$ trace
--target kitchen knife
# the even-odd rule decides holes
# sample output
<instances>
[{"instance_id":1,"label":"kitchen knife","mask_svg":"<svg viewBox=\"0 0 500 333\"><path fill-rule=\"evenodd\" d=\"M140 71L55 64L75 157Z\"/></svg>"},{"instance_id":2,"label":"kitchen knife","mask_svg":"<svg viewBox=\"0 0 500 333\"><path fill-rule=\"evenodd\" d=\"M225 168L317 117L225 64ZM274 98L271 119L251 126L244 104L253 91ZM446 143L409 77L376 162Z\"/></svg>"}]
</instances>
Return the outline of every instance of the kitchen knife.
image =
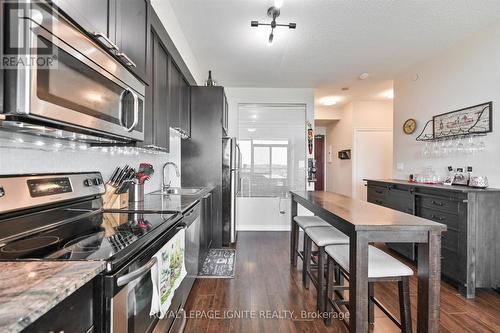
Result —
<instances>
[{"instance_id":1,"label":"kitchen knife","mask_svg":"<svg viewBox=\"0 0 500 333\"><path fill-rule=\"evenodd\" d=\"M113 184L117 176L121 170L120 167L116 167L113 173L112 174L112 175L108 181L108 184Z\"/></svg>"}]
</instances>

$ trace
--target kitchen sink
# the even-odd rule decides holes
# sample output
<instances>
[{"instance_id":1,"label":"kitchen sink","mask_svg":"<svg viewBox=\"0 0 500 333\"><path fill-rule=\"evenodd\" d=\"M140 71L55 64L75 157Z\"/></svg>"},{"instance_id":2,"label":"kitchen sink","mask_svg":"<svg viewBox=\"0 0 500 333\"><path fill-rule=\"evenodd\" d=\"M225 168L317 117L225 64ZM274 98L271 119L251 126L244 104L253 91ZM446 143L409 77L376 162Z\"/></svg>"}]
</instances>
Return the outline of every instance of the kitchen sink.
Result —
<instances>
[{"instance_id":1,"label":"kitchen sink","mask_svg":"<svg viewBox=\"0 0 500 333\"><path fill-rule=\"evenodd\" d=\"M172 187L163 190L159 190L151 193L149 194L156 195L196 195L203 191L203 188L187 188Z\"/></svg>"}]
</instances>

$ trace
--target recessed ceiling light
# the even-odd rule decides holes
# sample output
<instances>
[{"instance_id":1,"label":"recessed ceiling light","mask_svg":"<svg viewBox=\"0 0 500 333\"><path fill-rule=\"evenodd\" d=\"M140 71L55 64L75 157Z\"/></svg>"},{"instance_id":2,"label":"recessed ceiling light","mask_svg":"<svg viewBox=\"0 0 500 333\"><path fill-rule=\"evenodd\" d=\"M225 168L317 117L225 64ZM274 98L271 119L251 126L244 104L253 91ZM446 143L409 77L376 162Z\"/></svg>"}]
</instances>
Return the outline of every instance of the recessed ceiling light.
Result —
<instances>
[{"instance_id":1,"label":"recessed ceiling light","mask_svg":"<svg viewBox=\"0 0 500 333\"><path fill-rule=\"evenodd\" d=\"M320 100L321 105L330 106L337 104L338 100L338 98L334 96L328 96L330 97L325 97Z\"/></svg>"},{"instance_id":2,"label":"recessed ceiling light","mask_svg":"<svg viewBox=\"0 0 500 333\"><path fill-rule=\"evenodd\" d=\"M254 132L257 130L254 128L248 128L247 131L250 132Z\"/></svg>"},{"instance_id":3,"label":"recessed ceiling light","mask_svg":"<svg viewBox=\"0 0 500 333\"><path fill-rule=\"evenodd\" d=\"M391 90L386 91L384 94L384 96L388 99L393 99L394 97L394 90L391 89Z\"/></svg>"},{"instance_id":4,"label":"recessed ceiling light","mask_svg":"<svg viewBox=\"0 0 500 333\"><path fill-rule=\"evenodd\" d=\"M370 75L369 73L365 72L363 73L361 73L359 77L360 80L364 80L368 78Z\"/></svg>"},{"instance_id":5,"label":"recessed ceiling light","mask_svg":"<svg viewBox=\"0 0 500 333\"><path fill-rule=\"evenodd\" d=\"M253 119L257 119L258 116L255 114L253 115L252 116Z\"/></svg>"}]
</instances>

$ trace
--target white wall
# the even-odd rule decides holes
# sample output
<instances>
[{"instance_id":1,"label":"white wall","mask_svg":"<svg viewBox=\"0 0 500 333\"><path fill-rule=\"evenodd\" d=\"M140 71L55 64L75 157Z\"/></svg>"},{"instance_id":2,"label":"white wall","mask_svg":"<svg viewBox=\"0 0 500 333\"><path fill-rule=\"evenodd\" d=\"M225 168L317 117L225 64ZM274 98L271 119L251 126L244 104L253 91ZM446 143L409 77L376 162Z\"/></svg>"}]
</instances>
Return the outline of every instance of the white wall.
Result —
<instances>
[{"instance_id":1,"label":"white wall","mask_svg":"<svg viewBox=\"0 0 500 333\"><path fill-rule=\"evenodd\" d=\"M173 161L180 166L180 137L175 131L171 131L170 154L155 154L149 153L127 154L111 153L110 149L90 149L82 150L62 149L57 151L51 146L59 141L46 140L35 137L37 141L47 142L44 146L40 146L32 144L24 144L22 150L19 143L14 144L9 140L22 137L25 142L31 140L31 136L8 135L12 138L6 139L3 132L0 138L0 174L44 173L100 171L106 181L117 165L122 167L127 164L138 169L140 162L152 163L155 173L145 185L145 193L160 189L162 168L163 164L168 161ZM176 176L174 171L170 168L167 177L172 180L172 186L180 186L180 180Z\"/></svg>"},{"instance_id":2,"label":"white wall","mask_svg":"<svg viewBox=\"0 0 500 333\"><path fill-rule=\"evenodd\" d=\"M491 187L500 187L500 175L499 171L500 159L500 123L498 116L498 108L500 104L500 23L457 45L453 48L409 69L398 75L394 83L395 94L394 109L394 177L406 180L409 174L420 172L423 167L432 166L437 173L446 174L445 167L449 165L458 166L472 165L475 174L488 176ZM493 133L488 134L485 140L486 146L486 151L475 156L466 155L461 157L426 159L421 157L421 148L423 143L415 141L415 137L425 124L429 120L435 115L493 100ZM404 121L409 118L416 118L418 125L416 133L410 136L403 134L402 127ZM396 170L397 162L404 163L404 170ZM416 73L420 78L414 82Z\"/></svg>"},{"instance_id":3,"label":"white wall","mask_svg":"<svg viewBox=\"0 0 500 333\"><path fill-rule=\"evenodd\" d=\"M326 190L335 192L350 196L352 195L353 160L342 160L338 158L338 151L348 149L353 149L353 140L354 130L360 128L393 128L393 108L392 101L356 101L343 106L339 111L340 119L331 123L327 128L326 139L326 149L332 148L332 162L327 162L326 167Z\"/></svg>"},{"instance_id":4,"label":"white wall","mask_svg":"<svg viewBox=\"0 0 500 333\"><path fill-rule=\"evenodd\" d=\"M172 7L169 0L151 0L151 4L168 33L169 36L172 40L183 59L186 65L195 79L198 85L203 85L207 73L201 72L200 66L188 42L183 33L178 20Z\"/></svg>"}]
</instances>

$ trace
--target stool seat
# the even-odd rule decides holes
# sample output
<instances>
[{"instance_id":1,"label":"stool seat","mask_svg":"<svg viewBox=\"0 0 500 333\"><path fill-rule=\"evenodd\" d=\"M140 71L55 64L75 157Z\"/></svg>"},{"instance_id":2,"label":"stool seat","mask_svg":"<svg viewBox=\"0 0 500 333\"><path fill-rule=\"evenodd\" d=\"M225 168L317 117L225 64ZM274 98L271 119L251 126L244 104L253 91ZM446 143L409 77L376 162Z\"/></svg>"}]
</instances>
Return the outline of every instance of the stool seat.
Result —
<instances>
[{"instance_id":1,"label":"stool seat","mask_svg":"<svg viewBox=\"0 0 500 333\"><path fill-rule=\"evenodd\" d=\"M380 278L391 277L412 276L413 272L411 268L401 262L383 251L375 247L370 245L368 249L368 278ZM330 245L325 248L326 253L337 262L337 264L341 266L343 270L349 272L349 245Z\"/></svg>"},{"instance_id":2,"label":"stool seat","mask_svg":"<svg viewBox=\"0 0 500 333\"><path fill-rule=\"evenodd\" d=\"M294 216L294 221L298 224L300 228L304 229L311 227L327 227L331 226L327 222L316 216Z\"/></svg>"},{"instance_id":3,"label":"stool seat","mask_svg":"<svg viewBox=\"0 0 500 333\"><path fill-rule=\"evenodd\" d=\"M333 244L349 244L349 237L337 229L331 226L326 227L311 227L304 230L308 236L316 245L320 247Z\"/></svg>"}]
</instances>

